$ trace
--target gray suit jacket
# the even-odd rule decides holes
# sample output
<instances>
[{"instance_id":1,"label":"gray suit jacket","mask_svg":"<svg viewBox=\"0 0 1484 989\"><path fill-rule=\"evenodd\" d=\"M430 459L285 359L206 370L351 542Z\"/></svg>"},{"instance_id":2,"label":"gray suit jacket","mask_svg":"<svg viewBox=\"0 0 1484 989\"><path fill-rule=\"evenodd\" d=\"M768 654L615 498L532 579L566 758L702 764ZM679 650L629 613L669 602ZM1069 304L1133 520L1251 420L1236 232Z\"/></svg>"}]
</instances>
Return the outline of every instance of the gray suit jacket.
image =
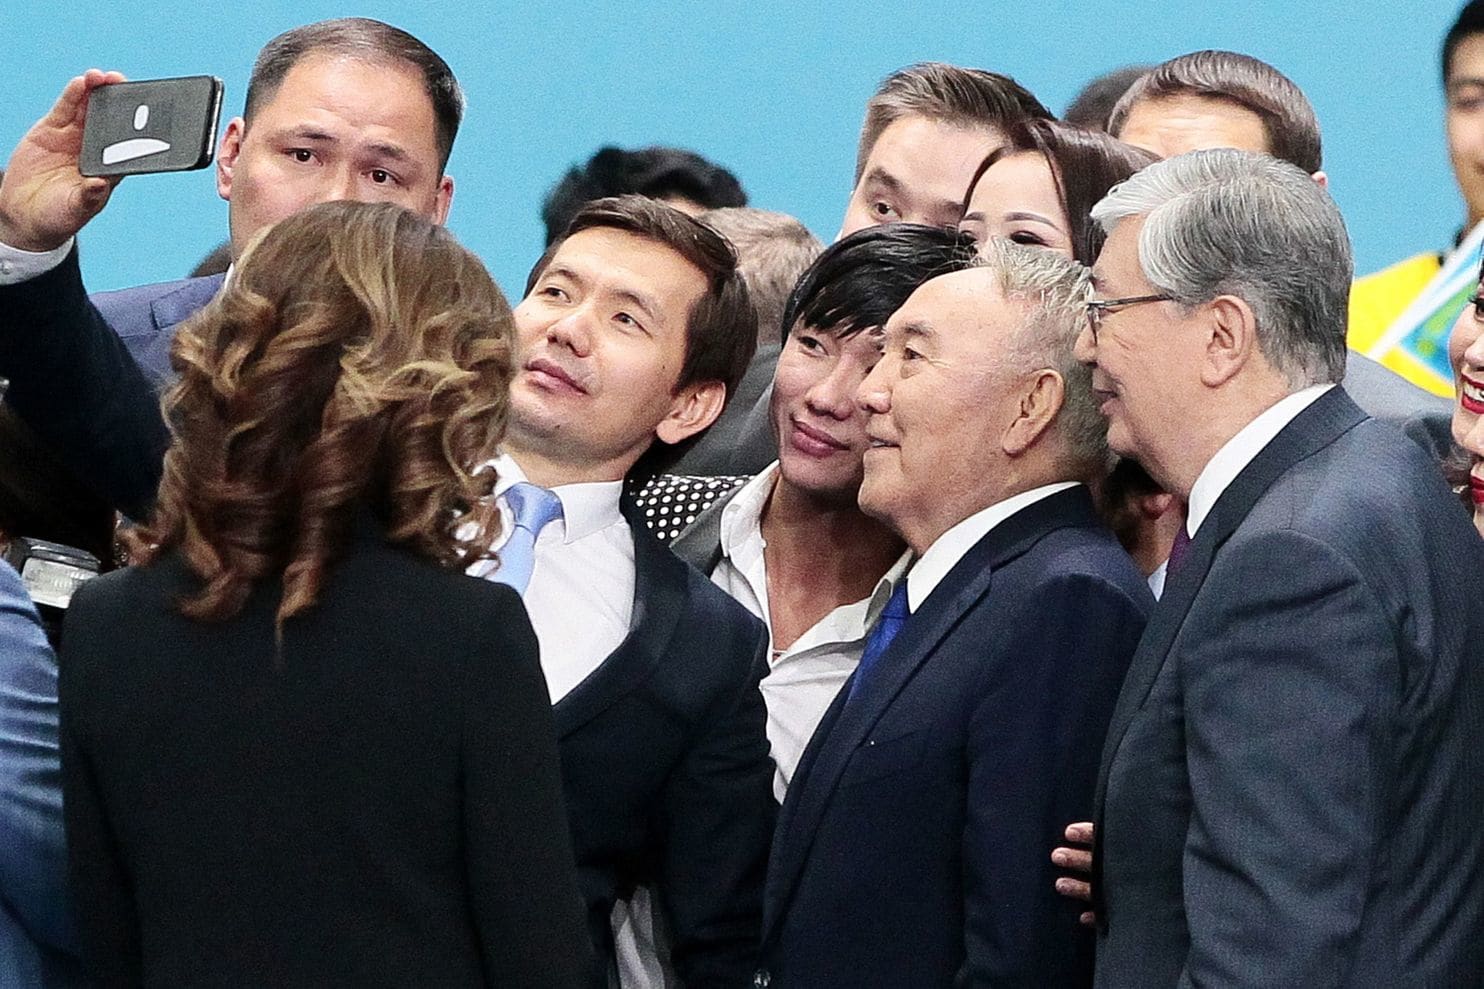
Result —
<instances>
[{"instance_id":1,"label":"gray suit jacket","mask_svg":"<svg viewBox=\"0 0 1484 989\"><path fill-rule=\"evenodd\" d=\"M1476 818L1484 802L1484 666L1475 655L1484 633L1484 546L1428 457L1389 426L1367 418L1339 387L1302 412L1235 478L1201 526L1180 569L1171 576L1128 673L1109 729L1099 776L1095 886L1099 918L1098 985L1105 987L1220 985L1323 986L1476 986L1484 977L1484 836Z\"/></svg>"},{"instance_id":2,"label":"gray suit jacket","mask_svg":"<svg viewBox=\"0 0 1484 989\"><path fill-rule=\"evenodd\" d=\"M768 414L773 379L782 345L775 343L759 347L735 393L729 400L721 416L679 460L668 468L668 472L677 475L710 476L756 474L777 458L777 451Z\"/></svg>"},{"instance_id":3,"label":"gray suit jacket","mask_svg":"<svg viewBox=\"0 0 1484 989\"><path fill-rule=\"evenodd\" d=\"M715 501L707 508L678 536L670 544L671 551L704 574L710 575L720 561L722 555L721 538L721 522L723 511L742 488L738 486Z\"/></svg>"},{"instance_id":4,"label":"gray suit jacket","mask_svg":"<svg viewBox=\"0 0 1484 989\"><path fill-rule=\"evenodd\" d=\"M1348 354L1344 386L1354 401L1368 415L1396 426L1434 455L1435 461L1443 461L1452 449L1451 427L1452 403L1448 400L1421 389L1390 369L1351 349Z\"/></svg>"}]
</instances>

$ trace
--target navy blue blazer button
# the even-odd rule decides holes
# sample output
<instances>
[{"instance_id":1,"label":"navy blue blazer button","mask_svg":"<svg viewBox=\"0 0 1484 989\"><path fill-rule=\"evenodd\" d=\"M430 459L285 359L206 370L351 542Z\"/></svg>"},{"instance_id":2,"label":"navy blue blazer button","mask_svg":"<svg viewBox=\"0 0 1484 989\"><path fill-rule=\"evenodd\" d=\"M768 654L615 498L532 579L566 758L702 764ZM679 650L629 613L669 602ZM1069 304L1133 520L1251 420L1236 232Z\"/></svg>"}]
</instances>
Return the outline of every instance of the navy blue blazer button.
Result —
<instances>
[{"instance_id":1,"label":"navy blue blazer button","mask_svg":"<svg viewBox=\"0 0 1484 989\"><path fill-rule=\"evenodd\" d=\"M760 969L755 972L753 980L754 989L767 989L771 982L771 977L769 972L764 969Z\"/></svg>"}]
</instances>

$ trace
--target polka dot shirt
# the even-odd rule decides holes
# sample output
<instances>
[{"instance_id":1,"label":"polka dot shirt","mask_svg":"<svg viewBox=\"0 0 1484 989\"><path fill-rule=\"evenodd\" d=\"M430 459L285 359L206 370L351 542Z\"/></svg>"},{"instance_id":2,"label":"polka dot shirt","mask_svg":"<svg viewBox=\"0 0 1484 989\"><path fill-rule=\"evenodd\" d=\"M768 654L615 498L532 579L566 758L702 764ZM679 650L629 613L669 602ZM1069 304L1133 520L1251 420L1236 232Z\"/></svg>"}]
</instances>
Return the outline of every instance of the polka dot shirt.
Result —
<instances>
[{"instance_id":1,"label":"polka dot shirt","mask_svg":"<svg viewBox=\"0 0 1484 989\"><path fill-rule=\"evenodd\" d=\"M636 496L635 501L648 527L661 542L667 542L677 536L700 514L722 497L748 480L748 476L726 476L708 477L673 475L660 475L648 483Z\"/></svg>"}]
</instances>

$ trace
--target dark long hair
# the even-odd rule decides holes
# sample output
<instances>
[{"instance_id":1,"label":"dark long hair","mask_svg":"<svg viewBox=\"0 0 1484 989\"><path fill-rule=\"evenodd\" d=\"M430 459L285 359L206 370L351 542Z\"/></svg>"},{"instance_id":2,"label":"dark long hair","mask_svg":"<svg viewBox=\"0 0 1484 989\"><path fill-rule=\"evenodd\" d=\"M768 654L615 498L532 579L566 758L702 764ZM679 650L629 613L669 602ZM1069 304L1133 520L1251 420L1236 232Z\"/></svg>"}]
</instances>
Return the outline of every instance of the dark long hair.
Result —
<instances>
[{"instance_id":1,"label":"dark long hair","mask_svg":"<svg viewBox=\"0 0 1484 989\"><path fill-rule=\"evenodd\" d=\"M1048 163L1069 223L1074 258L1085 265L1091 266L1101 248L1106 235L1090 216L1092 208L1112 187L1159 158L1151 153L1124 143L1104 134L1052 120L1028 119L1011 124L1006 130L1007 143L990 154L979 167L970 184L964 208L983 175L993 164L1012 155L1030 152L1039 153Z\"/></svg>"},{"instance_id":2,"label":"dark long hair","mask_svg":"<svg viewBox=\"0 0 1484 989\"><path fill-rule=\"evenodd\" d=\"M135 561L148 564L166 549L175 549L203 586L180 602L183 613L202 620L227 620L239 611L255 581L276 576L284 583L277 624L313 606L331 563L345 550L356 513L369 507L392 542L453 567L485 556L499 522L486 501L495 477L476 468L492 456L506 424L513 330L510 308L479 261L440 227L393 205L336 202L305 209L255 237L220 295L177 332L171 361L180 378L165 400L172 436L155 513L147 526L125 535Z\"/></svg>"}]
</instances>

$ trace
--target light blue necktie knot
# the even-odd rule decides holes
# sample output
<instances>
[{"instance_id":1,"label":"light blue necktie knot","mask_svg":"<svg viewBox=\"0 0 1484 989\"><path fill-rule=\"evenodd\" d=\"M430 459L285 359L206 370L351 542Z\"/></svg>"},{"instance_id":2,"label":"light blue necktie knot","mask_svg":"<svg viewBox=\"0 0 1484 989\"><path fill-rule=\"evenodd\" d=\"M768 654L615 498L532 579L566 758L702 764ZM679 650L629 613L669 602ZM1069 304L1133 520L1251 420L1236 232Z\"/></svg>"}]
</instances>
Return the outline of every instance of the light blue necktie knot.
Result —
<instances>
[{"instance_id":1,"label":"light blue necktie knot","mask_svg":"<svg viewBox=\"0 0 1484 989\"><path fill-rule=\"evenodd\" d=\"M494 580L506 584L523 595L528 586L534 570L536 541L542 529L563 515L561 500L553 491L528 482L518 482L504 493L504 498L513 520L512 532L498 553L500 565L493 576Z\"/></svg>"}]
</instances>

